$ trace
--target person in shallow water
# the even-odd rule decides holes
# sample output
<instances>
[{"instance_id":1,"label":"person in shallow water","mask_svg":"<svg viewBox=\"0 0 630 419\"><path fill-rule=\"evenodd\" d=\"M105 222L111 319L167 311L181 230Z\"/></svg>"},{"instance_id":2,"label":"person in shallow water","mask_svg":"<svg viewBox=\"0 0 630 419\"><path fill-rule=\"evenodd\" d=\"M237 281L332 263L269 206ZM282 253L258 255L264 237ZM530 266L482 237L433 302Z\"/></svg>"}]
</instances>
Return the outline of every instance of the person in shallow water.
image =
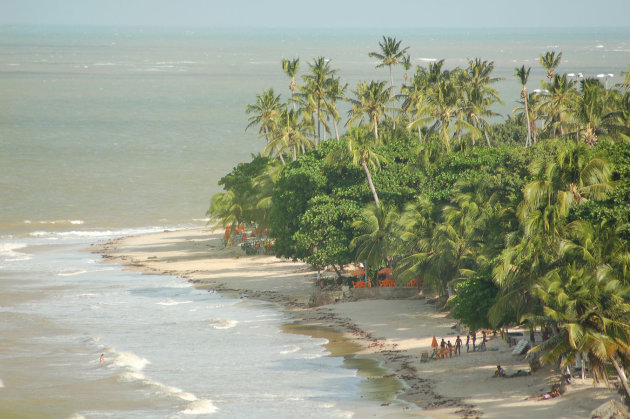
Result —
<instances>
[{"instance_id":1,"label":"person in shallow water","mask_svg":"<svg viewBox=\"0 0 630 419\"><path fill-rule=\"evenodd\" d=\"M105 362L104 354L101 354L100 358L100 362L101 364Z\"/></svg>"}]
</instances>

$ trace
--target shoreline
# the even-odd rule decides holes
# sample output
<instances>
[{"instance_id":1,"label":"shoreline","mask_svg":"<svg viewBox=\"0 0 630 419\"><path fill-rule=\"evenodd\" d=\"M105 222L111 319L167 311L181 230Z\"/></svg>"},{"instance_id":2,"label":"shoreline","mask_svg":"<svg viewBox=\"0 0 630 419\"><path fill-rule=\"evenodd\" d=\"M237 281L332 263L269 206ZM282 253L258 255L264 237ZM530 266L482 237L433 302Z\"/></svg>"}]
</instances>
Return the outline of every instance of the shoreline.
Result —
<instances>
[{"instance_id":1,"label":"shoreline","mask_svg":"<svg viewBox=\"0 0 630 419\"><path fill-rule=\"evenodd\" d=\"M164 274L188 279L199 289L275 303L292 318L290 325L337 330L352 344L358 345L357 357L373 359L391 373L388 378L397 377L403 384L403 388L395 397L398 403L383 402L380 409L370 409L369 416L454 418L489 417L588 417L593 409L612 398L618 399L617 393L602 386L593 387L592 380L574 380L564 395L548 400L538 400L539 396L549 391L560 378L547 367L529 376L508 379L491 377L498 363L509 373L529 369L527 362L510 354L512 350L500 337L489 339L488 351L466 353L464 348L461 356L439 361L420 362L420 352L429 348L433 336L455 340L457 322L438 310L425 299L387 300L363 300L339 303L310 308L308 303L315 291L316 272L303 263L281 260L271 256L246 256L239 247L223 248L222 233L205 228L195 228L119 238L101 245L94 245L89 251L103 255L103 263L123 265L125 269L151 274Z\"/></svg>"}]
</instances>

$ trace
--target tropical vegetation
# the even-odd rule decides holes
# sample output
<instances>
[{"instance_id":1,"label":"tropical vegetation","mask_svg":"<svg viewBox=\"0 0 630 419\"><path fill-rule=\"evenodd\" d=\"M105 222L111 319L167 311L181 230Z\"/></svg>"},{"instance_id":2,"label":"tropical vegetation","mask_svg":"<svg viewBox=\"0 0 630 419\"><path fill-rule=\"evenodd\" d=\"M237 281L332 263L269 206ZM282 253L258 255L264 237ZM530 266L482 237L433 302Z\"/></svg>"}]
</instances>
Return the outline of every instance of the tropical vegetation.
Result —
<instances>
[{"instance_id":1,"label":"tropical vegetation","mask_svg":"<svg viewBox=\"0 0 630 419\"><path fill-rule=\"evenodd\" d=\"M379 51L368 54L389 70L389 81L364 81L349 90L328 58L318 57L309 62L300 86L296 81L299 59L282 61L283 71L291 78L290 97L285 103L271 88L255 96L255 103L246 106L250 124L265 141L261 153L238 165L218 183L225 189L212 197L208 215L221 226L251 225L267 231L276 256L302 260L318 268L331 267L343 282L346 266L362 263L371 279L381 267L392 267L394 279L403 284L415 278L449 302L455 316L472 329L520 324L543 333L547 339L533 350L544 352L543 360L568 365L581 355L588 360L595 378L605 380L608 365L616 372L630 395L624 369L630 367L630 80L627 72L622 82L609 88L594 77L577 80L559 72L562 53L551 51L539 56L546 76L537 89L531 89L530 70L523 65L513 70L521 89L505 101L517 103L512 114L502 119L495 109L503 103L495 88L494 63L480 58L469 59L465 68L447 68L443 59L412 69L408 48L395 38L383 37ZM397 87L393 68L399 64L405 68L404 78ZM345 124L338 103L348 109Z\"/></svg>"}]
</instances>

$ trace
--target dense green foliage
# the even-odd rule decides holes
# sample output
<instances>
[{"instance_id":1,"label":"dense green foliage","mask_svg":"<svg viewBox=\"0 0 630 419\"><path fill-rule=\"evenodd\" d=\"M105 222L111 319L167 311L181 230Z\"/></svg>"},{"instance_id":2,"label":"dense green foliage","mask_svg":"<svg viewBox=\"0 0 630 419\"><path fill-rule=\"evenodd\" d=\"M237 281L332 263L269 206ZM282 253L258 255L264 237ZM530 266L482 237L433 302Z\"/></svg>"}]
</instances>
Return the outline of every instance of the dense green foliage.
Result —
<instances>
[{"instance_id":1,"label":"dense green foliage","mask_svg":"<svg viewBox=\"0 0 630 419\"><path fill-rule=\"evenodd\" d=\"M390 71L390 82L363 81L350 93L324 56L313 59L300 87L295 82L299 60L283 60L283 70L291 78L290 99L284 104L271 88L256 96L256 104L247 105L250 126L256 126L266 143L262 155L240 164L219 182L226 191L213 197L208 214L222 225L246 224L268 229L275 255L304 261L320 269L332 265L338 272L346 264L364 262L371 277L379 267L390 266L398 283L420 278L426 287L449 299L454 316L473 329L514 323L557 332L539 350L548 351L545 360L570 362L576 353L586 353L599 376L610 363L617 369L630 367L630 293L630 82L609 88L593 77L577 81L568 75L555 73L563 54L550 51L540 58L548 79L530 93L528 87L531 68L517 67L514 72L522 87L514 114L501 123L491 108L502 100L493 86L494 63L475 58L464 68L445 69L443 59L409 73L411 59L398 40L384 36L380 52L371 53ZM342 119L336 104L343 100L350 104L346 132L339 132ZM395 86L394 69L401 64L405 67L404 86ZM603 323L616 325L608 331Z\"/></svg>"},{"instance_id":2,"label":"dense green foliage","mask_svg":"<svg viewBox=\"0 0 630 419\"><path fill-rule=\"evenodd\" d=\"M455 288L457 294L450 300L449 304L453 307L453 317L459 320L473 330L491 327L488 318L488 312L496 300L498 289L492 280L491 270L487 269L476 275L461 281Z\"/></svg>"}]
</instances>

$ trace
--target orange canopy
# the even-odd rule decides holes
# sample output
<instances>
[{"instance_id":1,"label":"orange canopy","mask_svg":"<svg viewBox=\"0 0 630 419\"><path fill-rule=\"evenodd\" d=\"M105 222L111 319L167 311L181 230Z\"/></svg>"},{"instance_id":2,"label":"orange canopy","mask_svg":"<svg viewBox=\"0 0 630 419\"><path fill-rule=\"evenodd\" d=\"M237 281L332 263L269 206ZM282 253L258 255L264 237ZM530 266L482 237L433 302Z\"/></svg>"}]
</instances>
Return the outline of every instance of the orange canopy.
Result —
<instances>
[{"instance_id":1,"label":"orange canopy","mask_svg":"<svg viewBox=\"0 0 630 419\"><path fill-rule=\"evenodd\" d=\"M378 272L378 274L384 275L387 274L392 274L393 272L392 268L387 267L380 269Z\"/></svg>"},{"instance_id":2,"label":"orange canopy","mask_svg":"<svg viewBox=\"0 0 630 419\"><path fill-rule=\"evenodd\" d=\"M360 276L365 274L365 270L363 269L357 269L359 270L352 271L351 274L353 276Z\"/></svg>"},{"instance_id":3,"label":"orange canopy","mask_svg":"<svg viewBox=\"0 0 630 419\"><path fill-rule=\"evenodd\" d=\"M434 347L434 348L439 346L437 340L435 336L433 336L433 338L431 346Z\"/></svg>"}]
</instances>

